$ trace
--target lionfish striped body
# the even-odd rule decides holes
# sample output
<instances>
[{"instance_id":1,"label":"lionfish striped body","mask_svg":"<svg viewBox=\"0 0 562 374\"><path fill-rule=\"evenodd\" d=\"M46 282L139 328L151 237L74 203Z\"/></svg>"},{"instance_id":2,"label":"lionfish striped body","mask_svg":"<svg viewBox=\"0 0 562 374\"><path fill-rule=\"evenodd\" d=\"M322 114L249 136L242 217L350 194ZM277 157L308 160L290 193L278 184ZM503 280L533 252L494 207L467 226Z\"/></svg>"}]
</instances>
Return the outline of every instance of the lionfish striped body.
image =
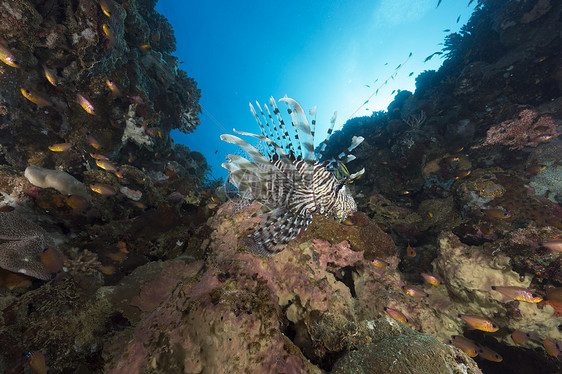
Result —
<instances>
[{"instance_id":1,"label":"lionfish striped body","mask_svg":"<svg viewBox=\"0 0 562 374\"><path fill-rule=\"evenodd\" d=\"M271 112L267 104L263 108L256 102L261 115L261 119L251 103L250 108L263 134L259 135L233 130L238 134L252 137L260 140L266 145L263 154L244 140L236 136L227 134L220 135L222 140L240 146L252 160L236 155L228 155L230 162L221 164L229 171L229 181L250 199L262 202L266 208L267 221L243 241L250 252L265 256L270 256L283 250L288 242L293 239L311 223L315 214L325 215L341 221L357 210L356 203L345 185L364 173L364 169L354 174L344 173L343 177L337 179L335 171L345 169L344 163L354 159L350 152L363 141L363 137L353 137L351 146L339 155L329 161L319 162L322 156L335 123L335 114L332 118L328 136L321 146L318 159L314 158L314 133L315 119L312 120L312 129L302 108L295 100L286 97L280 100L287 103L292 125L295 130L294 141L291 137L274 99L270 98ZM315 108L309 113L315 116Z\"/></svg>"}]
</instances>

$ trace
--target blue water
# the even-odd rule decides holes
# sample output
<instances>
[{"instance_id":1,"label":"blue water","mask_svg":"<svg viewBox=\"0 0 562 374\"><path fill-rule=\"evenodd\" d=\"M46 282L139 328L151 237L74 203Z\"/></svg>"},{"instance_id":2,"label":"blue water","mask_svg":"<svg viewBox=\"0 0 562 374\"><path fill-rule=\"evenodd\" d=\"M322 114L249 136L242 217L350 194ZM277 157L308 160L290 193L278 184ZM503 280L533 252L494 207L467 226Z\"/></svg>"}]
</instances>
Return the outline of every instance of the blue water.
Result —
<instances>
[{"instance_id":1,"label":"blue water","mask_svg":"<svg viewBox=\"0 0 562 374\"><path fill-rule=\"evenodd\" d=\"M333 112L338 111L337 130L352 116L370 115L372 111L385 110L394 96L392 92L400 89L414 91L415 77L424 70L439 68L442 62L438 55L424 64L425 57L439 50L446 35L459 30L469 18L472 11L465 1L445 0L436 8L437 0L389 0L344 2L300 1L269 2L247 1L229 2L212 0L198 1L159 0L155 10L166 16L174 29L177 42L176 54L183 63L179 66L196 80L202 92L200 103L204 111L200 114L201 124L194 133L187 135L174 131L171 135L177 143L185 144L191 149L203 153L211 167L212 176L226 178L227 172L220 165L228 154L237 149L219 140L220 134L236 129L258 133L258 128L248 108L248 102L258 100L263 103L272 95L278 99L286 95L298 101L305 110L317 106L318 126L316 144L322 141ZM380 87L379 91L365 106L361 105Z\"/></svg>"}]
</instances>

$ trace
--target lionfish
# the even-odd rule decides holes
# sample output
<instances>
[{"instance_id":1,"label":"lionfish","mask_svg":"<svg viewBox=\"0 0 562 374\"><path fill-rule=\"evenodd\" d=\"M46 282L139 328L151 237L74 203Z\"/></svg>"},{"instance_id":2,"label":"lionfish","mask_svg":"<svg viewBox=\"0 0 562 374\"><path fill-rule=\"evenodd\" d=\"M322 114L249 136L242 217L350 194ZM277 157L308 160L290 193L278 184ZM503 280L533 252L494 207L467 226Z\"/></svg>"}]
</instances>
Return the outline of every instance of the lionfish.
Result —
<instances>
[{"instance_id":1,"label":"lionfish","mask_svg":"<svg viewBox=\"0 0 562 374\"><path fill-rule=\"evenodd\" d=\"M314 131L316 123L316 107L308 111L313 118L310 126L306 115L301 106L293 99L285 97L278 101L286 102L295 136L290 135L273 96L269 101L271 111L267 104L262 107L256 102L261 118L250 102L250 109L260 128L262 135L232 130L237 134L259 139L264 145L262 152L238 136L227 134L220 135L222 140L239 146L250 157L251 161L241 156L228 154L229 162L221 164L229 171L229 182L239 189L241 194L251 200L263 203L267 220L256 231L244 239L243 243L250 252L267 257L271 256L283 250L289 241L293 239L311 223L314 215L320 214L331 217L341 222L357 210L356 204L346 185L363 174L365 169L350 175L344 164L356 158L349 153L362 142L365 138L354 136L351 144L346 150L330 160L321 162L327 144L334 127L337 111L332 118L327 137L320 146L317 159L314 150Z\"/></svg>"}]
</instances>

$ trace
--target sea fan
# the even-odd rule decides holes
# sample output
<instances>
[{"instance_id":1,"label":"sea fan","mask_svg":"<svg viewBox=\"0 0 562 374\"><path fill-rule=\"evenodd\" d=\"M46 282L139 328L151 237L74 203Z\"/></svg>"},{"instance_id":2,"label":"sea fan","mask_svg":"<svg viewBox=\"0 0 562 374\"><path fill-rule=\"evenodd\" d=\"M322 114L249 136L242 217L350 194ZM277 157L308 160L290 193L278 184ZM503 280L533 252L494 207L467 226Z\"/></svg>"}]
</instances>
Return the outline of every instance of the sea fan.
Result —
<instances>
[{"instance_id":1,"label":"sea fan","mask_svg":"<svg viewBox=\"0 0 562 374\"><path fill-rule=\"evenodd\" d=\"M312 120L312 129L302 108L295 100L285 97L280 100L287 104L295 135L291 137L274 99L271 97L269 102L272 112L266 103L263 109L256 101L262 120L251 103L250 108L261 130L262 135L258 135L234 130L235 133L259 139L265 144L263 153L239 137L227 134L220 135L222 140L240 146L252 160L236 155L228 155L230 162L221 165L229 171L229 181L238 188L241 194L262 203L267 215L266 222L242 242L250 252L265 256L271 256L283 250L288 242L293 239L311 223L315 214L325 215L341 221L356 211L356 203L345 185L364 173L364 169L354 174L349 174L344 164L356 158L349 153L363 141L364 137L353 137L351 146L332 160L320 162L335 123L336 112L332 118L328 136L320 146L318 159L314 158L314 135L315 119ZM315 109L311 109L310 115L315 117Z\"/></svg>"}]
</instances>

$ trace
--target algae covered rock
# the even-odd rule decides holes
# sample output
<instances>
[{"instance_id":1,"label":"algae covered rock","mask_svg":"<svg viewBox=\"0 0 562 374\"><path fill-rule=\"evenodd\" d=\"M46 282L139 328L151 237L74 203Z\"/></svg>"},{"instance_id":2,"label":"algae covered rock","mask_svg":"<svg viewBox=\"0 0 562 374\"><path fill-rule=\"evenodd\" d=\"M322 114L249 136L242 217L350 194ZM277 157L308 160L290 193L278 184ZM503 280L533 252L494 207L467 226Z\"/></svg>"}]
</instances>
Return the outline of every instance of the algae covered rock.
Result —
<instances>
[{"instance_id":1,"label":"algae covered rock","mask_svg":"<svg viewBox=\"0 0 562 374\"><path fill-rule=\"evenodd\" d=\"M461 351L451 346L442 343L435 338L428 335L418 333L397 322L387 319L375 320L380 340L364 346L355 351L348 352L335 364L332 373L337 374L379 374L402 374L415 373L434 374L457 373L481 373L474 361ZM396 334L396 328L392 325L400 325L401 334Z\"/></svg>"}]
</instances>

